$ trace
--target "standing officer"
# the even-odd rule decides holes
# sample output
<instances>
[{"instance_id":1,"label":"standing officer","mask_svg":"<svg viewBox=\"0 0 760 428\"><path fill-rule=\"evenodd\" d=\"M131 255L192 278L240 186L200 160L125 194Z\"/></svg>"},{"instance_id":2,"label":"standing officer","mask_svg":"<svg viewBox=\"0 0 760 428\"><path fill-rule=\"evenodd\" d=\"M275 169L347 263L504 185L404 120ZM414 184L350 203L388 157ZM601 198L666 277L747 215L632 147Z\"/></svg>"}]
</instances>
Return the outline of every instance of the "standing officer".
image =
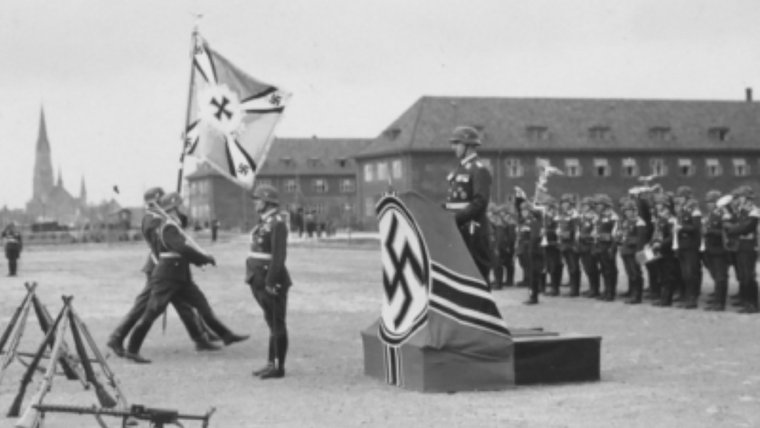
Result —
<instances>
[{"instance_id":1,"label":"standing officer","mask_svg":"<svg viewBox=\"0 0 760 428\"><path fill-rule=\"evenodd\" d=\"M478 158L476 147L481 145L481 135L475 128L468 126L459 126L454 129L450 142L453 149L460 163L455 170L448 175L449 189L445 209L455 212L455 221L474 261L484 280L488 283L488 272L490 267L489 234L489 224L486 213L490 198L491 174L482 162Z\"/></svg>"},{"instance_id":2,"label":"standing officer","mask_svg":"<svg viewBox=\"0 0 760 428\"><path fill-rule=\"evenodd\" d=\"M579 255L577 249L577 237L579 221L579 216L573 206L575 200L572 194L563 194L560 199L560 211L557 217L558 235L558 244L561 255L568 272L570 289L569 297L575 297L579 296L580 282L580 276Z\"/></svg>"},{"instance_id":3,"label":"standing officer","mask_svg":"<svg viewBox=\"0 0 760 428\"><path fill-rule=\"evenodd\" d=\"M736 255L737 275L740 286L740 297L742 305L741 313L758 313L758 286L756 282L757 240L757 228L760 217L760 209L753 204L754 192L750 186L742 186L734 192L738 201L738 214L735 222L725 224L724 229L728 236L738 240L738 246Z\"/></svg>"},{"instance_id":4,"label":"standing officer","mask_svg":"<svg viewBox=\"0 0 760 428\"><path fill-rule=\"evenodd\" d=\"M589 282L589 289L582 295L586 297L595 298L600 296L600 285L599 266L595 257L592 252L594 246L596 226L598 215L593 208L593 198L588 196L581 199L581 213L579 218L578 231L578 252L581 264Z\"/></svg>"},{"instance_id":5,"label":"standing officer","mask_svg":"<svg viewBox=\"0 0 760 428\"><path fill-rule=\"evenodd\" d=\"M663 193L654 194L654 204L656 215L653 219L654 229L650 243L653 251L659 256L656 269L660 286L660 291L659 300L652 302L654 306L672 306L674 291L678 286L680 268L673 249L675 217L672 202L667 194Z\"/></svg>"},{"instance_id":6,"label":"standing officer","mask_svg":"<svg viewBox=\"0 0 760 428\"><path fill-rule=\"evenodd\" d=\"M528 299L523 303L527 305L533 305L539 303L538 297L541 286L541 277L545 277L544 270L544 253L541 243L542 218L544 214L544 210L536 207L529 201L524 198L524 193L520 189L515 199L515 203L518 214L518 229L520 245L518 251L523 260L522 265L526 283L530 288L530 294Z\"/></svg>"},{"instance_id":7,"label":"standing officer","mask_svg":"<svg viewBox=\"0 0 760 428\"><path fill-rule=\"evenodd\" d=\"M680 186L676 192L676 203L678 232L673 245L677 245L677 257L679 262L681 275L684 284L685 298L683 304L679 306L686 309L697 309L701 286L701 264L699 250L701 243L702 215L697 202L692 196L692 189L687 186Z\"/></svg>"},{"instance_id":8,"label":"standing officer","mask_svg":"<svg viewBox=\"0 0 760 428\"><path fill-rule=\"evenodd\" d=\"M723 209L719 208L716 203L721 196L720 190L709 190L705 196L706 210L706 215L703 221L704 225L704 233L702 238L704 243L704 250L703 257L704 263L714 283L714 295L711 303L704 309L711 311L723 311L726 305L728 285L728 274L729 256L726 247L725 235L723 229Z\"/></svg>"},{"instance_id":9,"label":"standing officer","mask_svg":"<svg viewBox=\"0 0 760 428\"><path fill-rule=\"evenodd\" d=\"M505 268L506 272L506 281L505 286L514 286L515 260L515 249L517 234L516 225L517 227L514 211L508 204L501 207L501 213L505 226L505 236L503 244L500 248L501 266Z\"/></svg>"},{"instance_id":10,"label":"standing officer","mask_svg":"<svg viewBox=\"0 0 760 428\"><path fill-rule=\"evenodd\" d=\"M645 242L646 242L647 228L645 221L639 216L636 202L632 200L628 200L623 203L621 208L624 216L620 223L620 253L628 280L628 299L625 303L632 304L638 304L642 302L643 286L642 268L636 258L636 253L642 250Z\"/></svg>"},{"instance_id":11,"label":"standing officer","mask_svg":"<svg viewBox=\"0 0 760 428\"><path fill-rule=\"evenodd\" d=\"M612 200L607 194L599 194L596 198L596 208L598 216L596 220L594 235L595 234L594 244L592 253L597 260L600 267L604 288L601 299L607 301L611 301L615 300L617 283L616 246L613 237L616 235L619 218L612 208Z\"/></svg>"},{"instance_id":12,"label":"standing officer","mask_svg":"<svg viewBox=\"0 0 760 428\"><path fill-rule=\"evenodd\" d=\"M192 278L190 265L203 266L207 264L216 265L215 258L197 245L190 237L186 235L178 223L180 214L179 209L183 199L176 193L170 193L161 198L159 204L163 211L156 220L143 223L143 234L149 245L152 253L158 260L149 279L150 294L146 309L133 329L124 357L139 363L151 363L138 353L153 323L163 312L169 303L177 300L182 301L197 309L204 322L228 345L247 339L246 335L236 335L217 318L203 293Z\"/></svg>"},{"instance_id":13,"label":"standing officer","mask_svg":"<svg viewBox=\"0 0 760 428\"><path fill-rule=\"evenodd\" d=\"M544 254L546 265L546 271L549 276L549 282L550 290L546 295L553 296L558 296L563 269L562 261L558 239L558 209L556 200L552 197L548 196L546 202L546 211L544 217L544 226L543 231L545 239Z\"/></svg>"},{"instance_id":14,"label":"standing officer","mask_svg":"<svg viewBox=\"0 0 760 428\"><path fill-rule=\"evenodd\" d=\"M11 222L2 233L1 237L5 240L5 254L8 261L8 276L17 276L17 262L20 256L23 246L22 237L21 233L17 230L14 222Z\"/></svg>"},{"instance_id":15,"label":"standing officer","mask_svg":"<svg viewBox=\"0 0 760 428\"><path fill-rule=\"evenodd\" d=\"M501 243L505 240L506 226L500 212L500 208L490 203L486 214L490 224L490 232L491 265L491 269L493 276L493 281L490 285L492 290L503 289L503 267L501 264Z\"/></svg>"},{"instance_id":16,"label":"standing officer","mask_svg":"<svg viewBox=\"0 0 760 428\"><path fill-rule=\"evenodd\" d=\"M286 321L287 299L289 287L293 284L285 264L287 253L287 229L285 217L279 210L279 194L273 186L262 184L256 187L252 194L260 221L251 232L250 252L246 260L246 270L245 281L251 288L254 297L261 308L270 332L267 364L262 368L252 373L262 379L281 378L285 376L285 364L288 347L288 335Z\"/></svg>"},{"instance_id":17,"label":"standing officer","mask_svg":"<svg viewBox=\"0 0 760 428\"><path fill-rule=\"evenodd\" d=\"M145 311L151 294L150 278L157 261L156 256L150 250L142 269L146 276L145 286L135 299L132 307L109 337L107 345L117 356L123 357L126 351L123 347L123 342ZM185 301L178 299L173 299L171 303L194 343L197 351L212 351L220 349L210 341L205 326L192 307ZM164 195L164 191L159 187L154 187L144 192L144 201L146 205L146 211L142 221L142 231L153 228L161 222L162 215L155 206Z\"/></svg>"}]
</instances>

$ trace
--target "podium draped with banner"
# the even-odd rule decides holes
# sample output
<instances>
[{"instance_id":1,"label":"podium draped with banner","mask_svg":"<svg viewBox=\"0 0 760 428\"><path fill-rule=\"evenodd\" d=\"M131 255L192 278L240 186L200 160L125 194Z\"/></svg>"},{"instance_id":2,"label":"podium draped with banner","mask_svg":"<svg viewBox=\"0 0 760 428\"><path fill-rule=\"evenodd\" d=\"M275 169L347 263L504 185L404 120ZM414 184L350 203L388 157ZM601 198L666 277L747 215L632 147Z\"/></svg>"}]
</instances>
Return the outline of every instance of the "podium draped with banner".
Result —
<instances>
[{"instance_id":1,"label":"podium draped with banner","mask_svg":"<svg viewBox=\"0 0 760 428\"><path fill-rule=\"evenodd\" d=\"M364 350L365 373L391 384L414 390L429 391L497 390L521 383L519 369L523 369L522 379L527 379L544 369L543 365L550 364L549 371L558 369L556 362L569 348L552 339L556 334L533 330L529 333L508 329L487 286L470 255L453 220L452 215L417 193L406 192L399 195L384 195L376 205L379 227L382 269L383 300L380 318L361 333ZM571 376L559 374L560 381L598 377L598 352L594 353L595 338L583 338L592 340L572 351L591 355L591 366L581 368L580 372L571 366ZM594 373L593 360L594 355L597 359ZM542 374L535 379L543 380ZM566 371L569 367L558 367Z\"/></svg>"}]
</instances>

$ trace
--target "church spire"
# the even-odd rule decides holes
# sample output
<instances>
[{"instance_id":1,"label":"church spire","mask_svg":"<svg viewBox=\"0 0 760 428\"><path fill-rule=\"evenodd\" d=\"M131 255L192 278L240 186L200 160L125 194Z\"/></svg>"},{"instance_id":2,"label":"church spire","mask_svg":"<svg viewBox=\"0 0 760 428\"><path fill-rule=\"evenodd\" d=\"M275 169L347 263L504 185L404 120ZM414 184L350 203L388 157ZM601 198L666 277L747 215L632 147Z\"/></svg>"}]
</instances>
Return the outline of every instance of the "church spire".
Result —
<instances>
[{"instance_id":1,"label":"church spire","mask_svg":"<svg viewBox=\"0 0 760 428\"><path fill-rule=\"evenodd\" d=\"M47 133L45 116L43 107L41 106L39 126L34 169L33 184L33 199L38 200L47 196L52 189L54 184L53 171L50 147Z\"/></svg>"},{"instance_id":2,"label":"church spire","mask_svg":"<svg viewBox=\"0 0 760 428\"><path fill-rule=\"evenodd\" d=\"M82 176L81 180L80 189L80 193L79 197L81 205L86 205L87 201L87 193L86 189L84 176Z\"/></svg>"}]
</instances>

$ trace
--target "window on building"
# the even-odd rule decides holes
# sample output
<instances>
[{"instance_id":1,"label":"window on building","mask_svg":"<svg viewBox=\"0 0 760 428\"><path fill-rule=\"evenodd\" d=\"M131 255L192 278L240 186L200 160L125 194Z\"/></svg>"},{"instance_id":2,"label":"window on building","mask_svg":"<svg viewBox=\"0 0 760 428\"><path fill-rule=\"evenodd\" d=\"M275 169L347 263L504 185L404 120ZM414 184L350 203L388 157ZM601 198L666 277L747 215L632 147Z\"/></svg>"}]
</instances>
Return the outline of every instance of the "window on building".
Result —
<instances>
[{"instance_id":1,"label":"window on building","mask_svg":"<svg viewBox=\"0 0 760 428\"><path fill-rule=\"evenodd\" d=\"M281 163L286 166L294 166L294 162L292 158L288 156L284 157L281 157L280 160Z\"/></svg>"},{"instance_id":2,"label":"window on building","mask_svg":"<svg viewBox=\"0 0 760 428\"><path fill-rule=\"evenodd\" d=\"M688 177L694 175L696 169L691 159L687 158L679 158L678 161L679 175L684 177Z\"/></svg>"},{"instance_id":3,"label":"window on building","mask_svg":"<svg viewBox=\"0 0 760 428\"><path fill-rule=\"evenodd\" d=\"M348 159L346 158L337 158L336 161L339 167L342 168L346 168L348 164Z\"/></svg>"},{"instance_id":4,"label":"window on building","mask_svg":"<svg viewBox=\"0 0 760 428\"><path fill-rule=\"evenodd\" d=\"M652 173L657 176L663 176L667 175L667 166L663 158L651 158L650 161L650 166Z\"/></svg>"},{"instance_id":5,"label":"window on building","mask_svg":"<svg viewBox=\"0 0 760 428\"><path fill-rule=\"evenodd\" d=\"M328 188L328 183L326 179L320 178L318 178L313 180L313 188L315 193L327 193L329 189Z\"/></svg>"},{"instance_id":6,"label":"window on building","mask_svg":"<svg viewBox=\"0 0 760 428\"><path fill-rule=\"evenodd\" d=\"M605 158L594 158L593 162L594 166L595 176L602 177L606 177L611 175L611 169L608 160Z\"/></svg>"},{"instance_id":7,"label":"window on building","mask_svg":"<svg viewBox=\"0 0 760 428\"><path fill-rule=\"evenodd\" d=\"M284 188L286 193L296 193L298 190L298 185L296 180L294 179L287 179L284 184Z\"/></svg>"},{"instance_id":8,"label":"window on building","mask_svg":"<svg viewBox=\"0 0 760 428\"><path fill-rule=\"evenodd\" d=\"M709 158L705 160L706 170L708 177L714 177L721 176L723 172L722 166L719 160L715 158Z\"/></svg>"},{"instance_id":9,"label":"window on building","mask_svg":"<svg viewBox=\"0 0 760 428\"><path fill-rule=\"evenodd\" d=\"M657 126L649 129L648 135L651 140L665 142L674 140L674 136L670 127L662 126Z\"/></svg>"},{"instance_id":10,"label":"window on building","mask_svg":"<svg viewBox=\"0 0 760 428\"><path fill-rule=\"evenodd\" d=\"M392 176L394 179L398 179L402 178L403 175L402 162L400 159L397 159L392 161L391 166L391 170Z\"/></svg>"},{"instance_id":11,"label":"window on building","mask_svg":"<svg viewBox=\"0 0 760 428\"><path fill-rule=\"evenodd\" d=\"M344 179L341 179L339 183L339 189L341 193L351 193L355 192L355 183L354 179L348 178Z\"/></svg>"},{"instance_id":12,"label":"window on building","mask_svg":"<svg viewBox=\"0 0 760 428\"><path fill-rule=\"evenodd\" d=\"M721 142L729 140L730 129L726 127L713 127L708 129L708 138L712 141Z\"/></svg>"},{"instance_id":13,"label":"window on building","mask_svg":"<svg viewBox=\"0 0 760 428\"><path fill-rule=\"evenodd\" d=\"M367 162L364 166L364 181L366 182L370 182L374 181L374 164Z\"/></svg>"},{"instance_id":14,"label":"window on building","mask_svg":"<svg viewBox=\"0 0 760 428\"><path fill-rule=\"evenodd\" d=\"M750 174L749 166L746 161L746 159L740 158L734 158L733 160L734 176L746 176Z\"/></svg>"},{"instance_id":15,"label":"window on building","mask_svg":"<svg viewBox=\"0 0 760 428\"><path fill-rule=\"evenodd\" d=\"M520 159L516 158L505 158L505 165L506 175L509 177L522 177L524 174L524 169Z\"/></svg>"},{"instance_id":16,"label":"window on building","mask_svg":"<svg viewBox=\"0 0 760 428\"><path fill-rule=\"evenodd\" d=\"M268 178L260 178L256 180L257 184L260 185L272 186L273 184L272 180Z\"/></svg>"},{"instance_id":17,"label":"window on building","mask_svg":"<svg viewBox=\"0 0 760 428\"><path fill-rule=\"evenodd\" d=\"M310 157L307 161L308 166L311 167L315 167L319 166L320 162L320 159L317 157Z\"/></svg>"},{"instance_id":18,"label":"window on building","mask_svg":"<svg viewBox=\"0 0 760 428\"><path fill-rule=\"evenodd\" d=\"M608 141L612 140L612 131L610 127L606 126L594 126L589 129L588 134L590 139L596 141Z\"/></svg>"},{"instance_id":19,"label":"window on building","mask_svg":"<svg viewBox=\"0 0 760 428\"><path fill-rule=\"evenodd\" d=\"M568 177L576 177L581 176L582 172L580 163L578 158L566 158L565 161L565 172Z\"/></svg>"},{"instance_id":20,"label":"window on building","mask_svg":"<svg viewBox=\"0 0 760 428\"><path fill-rule=\"evenodd\" d=\"M388 163L386 162L378 162L377 165L377 180L382 181L386 181L388 178Z\"/></svg>"},{"instance_id":21,"label":"window on building","mask_svg":"<svg viewBox=\"0 0 760 428\"><path fill-rule=\"evenodd\" d=\"M549 132L548 127L544 126L526 126L526 137L531 141L545 141L549 139Z\"/></svg>"},{"instance_id":22,"label":"window on building","mask_svg":"<svg viewBox=\"0 0 760 428\"><path fill-rule=\"evenodd\" d=\"M622 173L624 177L637 177L640 173L638 165L636 159L632 158L623 158L622 161Z\"/></svg>"}]
</instances>

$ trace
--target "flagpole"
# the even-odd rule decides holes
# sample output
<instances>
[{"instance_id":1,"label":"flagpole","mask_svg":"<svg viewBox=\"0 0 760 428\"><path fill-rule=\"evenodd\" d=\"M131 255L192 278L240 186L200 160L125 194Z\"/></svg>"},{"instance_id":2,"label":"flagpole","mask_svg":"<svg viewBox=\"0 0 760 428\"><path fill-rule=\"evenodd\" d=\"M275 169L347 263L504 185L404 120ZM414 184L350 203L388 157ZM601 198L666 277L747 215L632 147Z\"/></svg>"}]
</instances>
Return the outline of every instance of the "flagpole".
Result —
<instances>
[{"instance_id":1,"label":"flagpole","mask_svg":"<svg viewBox=\"0 0 760 428\"><path fill-rule=\"evenodd\" d=\"M196 21L191 37L191 50L190 52L191 66L188 90L186 114L182 135L182 149L180 157L177 181L177 192L181 194L182 190L182 185L184 165L185 156L187 151L187 126L190 119L192 95L194 84L195 76L193 59L195 54L195 50L197 46L198 32L198 24ZM197 15L198 21L202 15Z\"/></svg>"}]
</instances>

